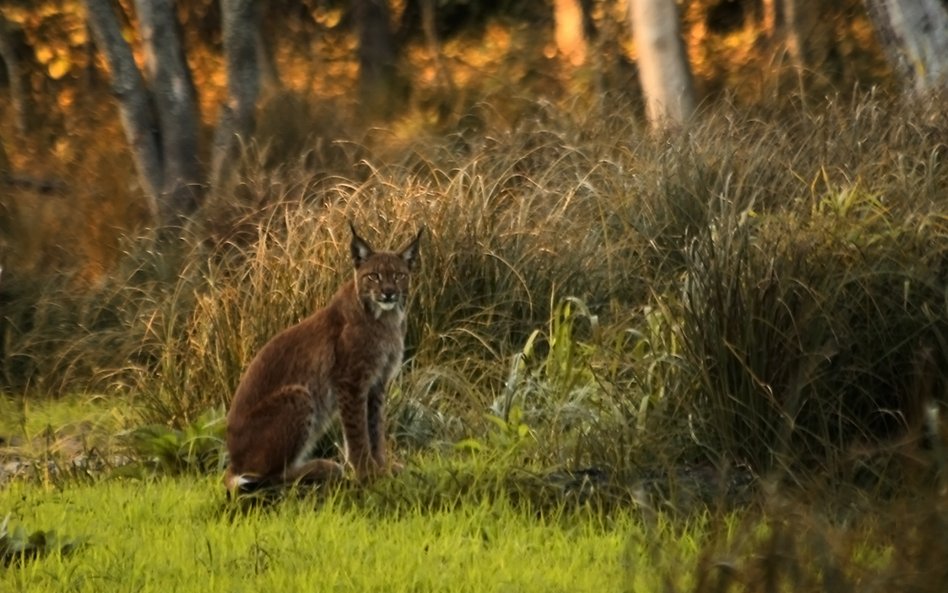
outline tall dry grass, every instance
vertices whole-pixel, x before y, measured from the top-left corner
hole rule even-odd
[[[484,446],[517,448],[519,459],[546,466],[609,466],[623,472],[654,459],[748,465],[757,473],[840,466],[853,446],[873,445],[910,431],[920,408],[945,402],[948,343],[948,174],[944,164],[947,121],[942,111],[864,94],[847,103],[832,100],[768,113],[720,105],[707,109],[689,132],[668,138],[651,138],[639,128],[630,106],[607,97],[590,110],[533,102],[514,118],[477,104],[444,137],[381,142],[379,132],[331,151],[316,124],[324,116],[296,105],[292,137],[302,152],[299,158],[278,157],[281,129],[264,130],[271,143],[248,147],[235,186],[212,197],[178,242],[129,241],[127,257],[99,290],[81,293],[57,285],[28,290],[6,311],[4,383],[13,390],[114,390],[143,398],[149,422],[185,425],[210,408],[225,408],[244,365],[269,336],[323,304],[349,273],[347,218],[379,247],[395,247],[423,225],[428,229],[411,309],[406,367],[392,394],[398,438],[422,447],[472,437]]]

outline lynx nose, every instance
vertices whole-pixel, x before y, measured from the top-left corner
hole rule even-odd
[[[395,302],[397,295],[395,289],[383,289],[381,292],[381,302]]]

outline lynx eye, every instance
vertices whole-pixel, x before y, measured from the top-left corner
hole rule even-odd
[[[400,281],[404,280],[409,277],[407,273],[397,273],[396,276],[396,281]]]
[[[369,273],[364,277],[368,280],[372,282],[378,282],[382,279],[381,278],[380,274],[376,273]]]

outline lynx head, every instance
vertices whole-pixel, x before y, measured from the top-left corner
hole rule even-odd
[[[375,252],[371,246],[357,234],[354,225],[350,222],[352,233],[351,252],[355,269],[356,291],[364,306],[377,319],[387,312],[394,311],[400,314],[404,309],[410,286],[410,275],[417,265],[419,258],[418,254],[420,238],[423,232],[423,227],[411,242],[398,252]]]

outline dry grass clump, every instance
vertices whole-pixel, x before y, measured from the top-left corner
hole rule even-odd
[[[233,190],[213,196],[179,241],[135,244],[114,277],[92,293],[72,294],[61,288],[39,291],[7,330],[7,385],[20,387],[118,389],[144,397],[149,421],[185,426],[209,409],[225,407],[244,365],[266,338],[323,304],[349,273],[347,218],[379,247],[396,247],[422,225],[428,228],[410,316],[408,365],[392,395],[397,435],[419,446],[471,437],[482,446],[516,449],[519,460],[543,465],[633,467],[651,458],[747,465],[761,473],[892,436],[910,425],[918,407],[943,400],[948,334],[945,311],[948,233],[943,113],[864,96],[847,105],[832,101],[779,115],[720,106],[708,110],[693,129],[675,138],[650,138],[637,129],[628,106],[606,97],[590,112],[534,102],[515,119],[478,104],[458,120],[455,133],[410,143],[374,133],[353,144],[349,169],[335,152],[296,161],[271,158],[280,148],[250,146]],[[307,117],[322,119],[299,105],[294,142],[305,144]],[[274,145],[282,135],[276,128],[265,133]]]
[[[740,171],[756,164],[752,157],[737,162],[735,181],[722,180],[710,195],[692,201],[709,205],[706,224],[687,241],[681,297],[681,341],[698,381],[692,398],[707,421],[708,447],[747,461],[760,471],[785,469],[802,460],[810,464],[856,443],[874,442],[918,429],[924,406],[944,403],[945,383],[937,369],[947,366],[948,318],[944,313],[948,243],[944,168],[935,159],[947,149],[936,130],[945,128],[943,115],[888,105],[889,112],[871,101],[845,110],[831,103],[825,113],[805,114],[793,131],[793,153],[760,150],[763,158],[785,161],[782,181],[761,171],[762,185],[750,184]],[[786,188],[778,202],[770,192],[774,186]],[[763,135],[770,139],[779,128],[773,127]],[[744,137],[757,147],[754,133]]]
[[[708,535],[697,556],[693,586],[686,589],[697,592],[753,591],[767,593],[784,591],[834,593],[857,591],[905,591],[930,592],[943,591],[948,583],[948,574],[942,561],[948,544],[943,496],[923,496],[912,499],[850,508],[844,517],[775,497],[761,513],[749,513],[737,522],[728,517],[712,520]]]

